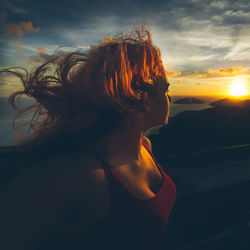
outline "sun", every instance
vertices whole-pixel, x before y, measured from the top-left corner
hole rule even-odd
[[[242,97],[248,95],[248,89],[246,84],[244,80],[245,79],[235,79],[232,84],[229,90],[229,95],[236,97]]]

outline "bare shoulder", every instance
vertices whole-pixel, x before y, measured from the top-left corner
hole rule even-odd
[[[100,161],[96,158],[94,154],[83,152],[85,153],[76,153],[65,156],[61,156],[51,160],[49,164],[51,166],[46,168],[44,176],[50,174],[50,169],[54,169],[51,172],[51,176],[53,180],[53,185],[51,189],[54,193],[54,197],[56,197],[58,205],[64,207],[71,206],[77,206],[80,208],[85,210],[88,215],[88,218],[97,219],[105,214],[109,208],[110,201],[109,192],[109,187],[103,166]]]
[[[17,246],[23,249],[34,249],[41,244],[42,240],[49,237],[49,230],[53,227],[60,221],[63,229],[64,218],[68,220],[64,227],[70,225],[70,219],[67,214],[68,208],[74,209],[76,213],[80,211],[77,221],[78,225],[82,230],[86,229],[105,215],[109,208],[110,201],[108,185],[105,174],[101,164],[95,156],[90,154],[83,154],[70,157],[57,157],[40,162],[28,169],[21,175],[11,180],[1,187],[0,192],[1,205],[0,208],[0,221],[5,223],[0,223],[0,231],[5,241],[6,249],[16,249]],[[72,220],[72,226],[77,224]],[[72,231],[77,229],[72,227]],[[32,238],[32,245],[30,241]]]
[[[89,193],[89,190],[97,191],[98,187],[104,187],[107,183],[105,173],[101,162],[96,158],[94,154],[84,152],[81,154],[62,155],[43,160],[38,162],[32,166],[25,169],[21,175],[14,178],[5,184],[1,191],[1,192],[6,191],[19,192],[26,187],[30,188],[32,187],[33,192],[38,189],[42,189],[51,193],[55,192],[56,196],[65,200],[78,197],[76,195],[84,195],[84,193]]]
[[[108,200],[108,195],[109,193],[107,179],[101,162],[96,158],[94,154],[89,153],[85,153],[78,155],[79,154],[73,155],[67,159],[62,159],[63,167],[61,171],[61,175],[58,179],[59,182],[62,181],[61,185],[69,188],[70,192],[70,198],[86,197],[86,201],[90,202],[96,199],[101,202],[102,201],[104,202]],[[69,185],[64,185],[66,181]]]
[[[85,230],[99,220],[100,220],[107,214],[110,207],[110,194],[109,185],[101,162],[96,158],[94,154],[88,153],[81,154],[74,154],[69,158],[63,160],[64,164],[62,169],[61,176],[57,178],[58,186],[62,188],[58,189],[57,190],[56,196],[58,196],[65,202],[64,207],[67,208],[66,213],[63,217],[63,221],[60,227],[62,231],[64,227],[68,231],[74,231],[78,228],[81,230]],[[74,218],[69,217],[68,214],[74,214]],[[74,221],[76,217],[78,221]]]

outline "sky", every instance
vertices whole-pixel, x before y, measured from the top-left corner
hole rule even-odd
[[[240,83],[244,85],[246,94],[250,89],[250,1],[220,0],[216,1],[178,0],[173,1],[159,0],[130,0],[116,1],[78,0],[63,1],[31,0],[11,0],[0,3],[0,69],[8,67],[23,67],[30,69],[41,64],[51,56],[60,45],[69,51],[79,49],[87,50],[92,44],[100,43],[103,37],[109,37],[121,32],[126,33],[132,30],[134,25],[140,26],[145,21],[152,34],[153,43],[160,49],[164,66],[171,84],[170,95],[182,95],[195,96],[199,95],[212,96],[227,96],[230,91],[232,84]],[[12,75],[0,74],[0,97],[7,97],[13,92],[23,88],[20,80]]]

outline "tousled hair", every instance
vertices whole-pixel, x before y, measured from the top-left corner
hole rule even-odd
[[[143,24],[141,28],[135,28],[128,34],[124,35],[120,33],[113,37],[105,37],[98,45],[92,45],[87,52],[78,51],[52,55],[50,59],[30,72],[23,68],[7,68],[0,72],[12,73],[21,79],[25,90],[15,92],[10,95],[8,101],[18,112],[13,122],[13,128],[17,137],[21,138],[19,145],[21,150],[35,148],[37,152],[46,151],[47,155],[67,152],[81,148],[87,147],[88,143],[108,134],[122,122],[126,119],[134,116],[136,112],[136,107],[140,101],[144,90],[155,96],[157,83],[166,80],[166,76],[159,49],[153,45],[150,33]],[[31,136],[23,138],[15,123],[18,118],[28,112],[33,112],[33,116],[27,123],[32,132]],[[24,95],[35,98],[34,103],[21,109],[16,106],[16,97]],[[12,69],[21,69],[26,73],[24,74],[17,70]]]

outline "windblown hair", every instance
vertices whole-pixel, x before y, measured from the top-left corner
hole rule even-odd
[[[134,28],[131,33],[124,35],[120,33],[111,38],[104,38],[98,45],[92,45],[87,52],[76,51],[59,55],[53,55],[52,58],[33,70],[29,73],[24,68],[25,74],[21,73],[13,68],[7,68],[0,72],[11,72],[20,78],[25,90],[12,93],[8,101],[18,112],[13,124],[15,134],[21,138],[22,134],[18,132],[15,121],[26,112],[33,112],[33,118],[28,122],[32,135],[20,140],[19,147],[24,148],[36,148],[36,150],[45,151],[49,154],[65,153],[78,148],[87,147],[88,143],[110,133],[115,128],[124,120],[135,115],[136,107],[141,100],[143,91],[148,91],[154,96],[158,80],[167,80],[159,49],[153,45],[150,32],[143,25],[142,28]],[[18,109],[14,99],[22,94],[35,99],[34,103],[22,109]]]

